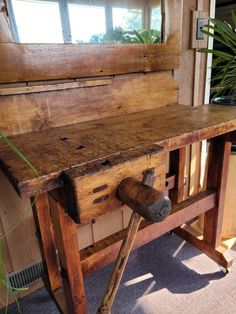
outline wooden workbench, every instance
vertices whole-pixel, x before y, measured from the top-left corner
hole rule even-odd
[[[107,212],[118,208],[122,205],[116,199],[114,191],[122,179],[129,175],[140,177],[143,170],[149,167],[156,167],[158,175],[157,187],[162,190],[169,189],[173,205],[172,213],[165,221],[154,224],[142,222],[134,247],[138,247],[164,233],[180,226],[198,215],[205,213],[203,240],[195,238],[183,228],[176,231],[199,248],[224,268],[230,268],[232,260],[220,245],[223,212],[224,196],[231,142],[235,140],[236,120],[236,108],[213,105],[207,105],[194,108],[181,105],[173,105],[162,108],[60,127],[10,137],[11,141],[24,153],[37,170],[38,176],[4,143],[0,142],[0,155],[1,167],[21,197],[38,195],[35,200],[35,217],[39,233],[43,257],[47,268],[50,289],[59,303],[62,303],[58,293],[64,286],[68,313],[85,313],[86,307],[82,273],[86,274],[105,265],[114,259],[123,235],[123,231],[101,241],[90,248],[79,251],[76,229],[77,223],[86,223]],[[183,201],[183,159],[184,149],[187,145],[199,142],[206,139],[211,139],[211,146],[207,190],[195,196]],[[176,181],[168,187],[169,181],[165,178],[166,172],[165,163],[168,151],[170,154],[170,171]],[[58,251],[60,265],[59,265],[56,251]]]

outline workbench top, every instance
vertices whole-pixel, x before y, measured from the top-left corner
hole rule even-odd
[[[236,130],[236,107],[230,107],[215,105],[206,105],[193,108],[188,106],[180,105],[172,105],[166,107],[114,117],[39,131],[10,137],[11,141],[24,153],[38,171],[41,192],[53,189],[62,185],[61,173],[65,170],[76,167],[82,168],[81,174],[86,175],[87,168],[90,172],[94,165],[98,171],[105,167],[109,167],[109,158],[119,155],[131,150],[140,150],[145,146],[156,144],[164,147],[169,151],[206,139],[211,138],[232,131]],[[35,174],[4,142],[0,140],[0,157],[1,167],[11,181],[18,192],[22,195],[34,195],[38,188],[37,178]]]

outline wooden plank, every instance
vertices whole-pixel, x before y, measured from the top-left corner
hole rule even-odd
[[[122,212],[119,210],[115,211],[111,211],[108,213],[97,218],[92,225],[93,232],[94,242],[95,243],[123,229],[122,218]],[[111,206],[109,209],[111,210]]]
[[[184,5],[184,1],[182,0],[165,0],[162,4],[164,8],[164,30],[165,42],[170,43],[179,43],[179,48],[181,48],[182,37],[183,23]]]
[[[93,244],[94,243],[94,239],[92,227],[92,226],[91,222],[90,224],[82,225],[78,225],[78,229],[77,231],[79,246],[81,250]]]
[[[236,167],[236,156],[235,152],[232,152],[230,157],[229,164],[228,176],[227,181],[225,195],[224,214],[222,230],[222,236],[224,239],[227,238],[232,238],[236,236],[236,213],[235,209],[236,199],[236,195],[235,191],[236,181],[235,171]]]
[[[190,176],[189,181],[190,179],[189,186],[189,195],[193,195],[197,194],[200,190],[200,181],[201,161],[201,143],[196,143],[192,145],[191,144],[190,151],[191,162],[190,165]]]
[[[0,200],[1,204],[0,209],[0,215],[5,238],[8,246],[11,261],[14,272],[25,267],[30,264],[34,263],[40,259],[40,252],[38,246],[37,240],[35,236],[35,228],[31,205],[29,199],[22,199],[18,196],[9,182],[2,172],[0,172]]]
[[[53,225],[54,228],[55,240],[61,267],[65,296],[67,308],[69,313],[81,314],[82,313],[87,313],[87,308],[86,304],[84,287],[82,270],[81,266],[79,248],[77,234],[77,227],[75,223],[70,219],[58,202],[55,209],[54,207],[51,209]]]
[[[44,129],[99,119],[156,108],[177,103],[177,86],[170,72],[159,72],[147,75],[141,74],[134,74],[116,77],[112,79],[112,84],[85,88],[78,88],[67,90],[53,91],[31,94],[0,96],[0,127],[1,131],[8,135],[37,131]],[[105,77],[98,80],[94,80],[92,84],[96,84],[101,81],[101,85],[105,82],[109,82],[110,78]],[[87,84],[84,81],[80,84]]]
[[[80,172],[80,176],[90,175],[99,171],[104,171],[110,164],[106,160],[116,160],[116,165],[119,160],[118,155],[136,149],[141,155],[141,150],[152,144],[163,146],[168,150],[173,150],[202,140],[220,135],[236,129],[236,108],[213,105],[201,106],[194,108],[179,105],[177,110],[175,105],[152,110],[96,121],[78,124],[15,136],[10,138],[33,163],[39,174],[39,181],[35,180],[35,175],[27,165],[2,142],[0,146],[1,166],[18,191],[25,195],[31,195],[37,192],[39,183],[42,191],[50,190],[63,184],[61,173],[69,168],[76,167],[76,171]]]
[[[196,0],[189,0],[185,1],[183,9],[183,20],[182,24],[183,26],[180,31],[182,39],[181,44],[182,44],[181,51],[181,63],[180,68],[174,71],[174,75],[178,83],[179,88],[178,103],[187,105],[192,107],[193,97],[194,70],[195,60],[195,51],[190,49],[189,50],[190,35],[190,31],[186,33],[186,29],[188,29],[191,24],[191,10],[194,10],[196,7]]]
[[[47,91],[68,90],[72,90],[71,89],[88,87],[101,86],[108,85],[112,83],[112,79],[101,79],[99,80],[86,80],[74,82],[62,83],[58,82],[57,84],[50,84],[46,85],[46,84],[35,86],[14,87],[14,83],[13,85],[12,83],[13,87],[3,88],[2,89],[0,84],[0,96],[13,95],[27,94],[36,93]]]
[[[39,195],[35,201],[34,211],[36,226],[38,228],[38,232],[39,242],[41,250],[41,254],[43,258],[44,264],[47,270],[51,290],[53,292],[62,287],[62,282],[56,250],[52,225],[51,220],[50,207],[48,198],[47,193]]]
[[[171,215],[167,217],[164,221],[152,224],[143,221],[135,240],[133,247],[135,249],[151,241],[161,235],[181,225],[187,221],[214,207],[216,203],[216,193],[213,191],[205,191],[207,192],[202,192],[195,196],[175,206],[174,204]],[[123,230],[103,240],[96,243],[91,247],[85,249],[80,252],[81,255],[82,265],[84,275],[89,274],[94,271],[99,269],[112,262],[116,257],[122,241],[125,231]]]
[[[26,44],[0,43],[0,65],[1,69],[0,76],[0,83],[5,83],[40,80],[48,80],[70,78],[93,77],[142,72],[150,72],[160,70],[170,70],[178,68],[180,63],[180,52],[179,45],[176,42],[167,44],[141,44],[119,45],[109,45],[85,44],[81,45],[69,44]]]
[[[208,188],[213,188],[217,190],[217,206],[205,214],[204,219],[204,227],[203,234],[205,242],[210,246],[214,248],[218,247],[221,243],[224,208],[225,195],[228,172],[229,159],[231,150],[231,142],[220,141],[216,139],[217,140],[212,140],[210,148],[209,157],[209,163],[207,185]]]

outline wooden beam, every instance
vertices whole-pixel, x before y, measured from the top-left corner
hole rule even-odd
[[[224,206],[226,186],[227,181],[229,160],[231,150],[232,142],[224,142],[214,138],[211,142],[209,154],[209,163],[207,185],[208,188],[217,190],[217,202],[216,206],[205,214],[204,221],[204,228],[203,233],[205,242],[209,245],[214,248],[218,247],[221,243],[221,237],[223,221]]]
[[[95,79],[93,80],[85,80],[81,81],[73,82],[60,83],[60,81],[56,84],[47,84],[32,86],[28,86],[15,87],[12,83],[13,87],[9,86],[6,88],[1,88],[1,84],[0,87],[0,96],[13,95],[29,94],[43,92],[55,91],[64,90],[74,89],[78,88],[102,86],[112,84],[112,79]]]
[[[27,81],[47,80],[102,76],[142,72],[150,72],[160,70],[170,70],[178,68],[180,63],[180,50],[179,46],[175,42],[166,44],[140,44],[120,45],[82,44],[84,45],[66,44],[28,44],[0,43],[0,66],[1,70],[0,75],[0,83],[9,83]]]
[[[41,253],[44,264],[47,270],[50,287],[53,292],[58,289],[62,287],[62,282],[61,275],[59,270],[58,257],[57,259],[56,249],[53,232],[51,221],[49,201],[48,198],[47,193],[43,193],[33,200],[34,204],[33,209],[35,219],[36,227],[38,230],[38,235]]]
[[[80,314],[82,313],[87,314],[87,306],[86,304],[83,277],[81,266],[80,256],[79,249],[77,233],[77,225],[72,221],[58,202],[57,202],[55,207],[51,208],[53,226],[54,228],[55,240],[61,267],[65,297],[67,308],[69,313]]]
[[[173,207],[171,215],[167,217],[164,221],[152,224],[145,221],[142,222],[134,243],[133,249],[136,249],[171,230],[176,228],[186,222],[206,211],[214,207],[216,202],[216,192],[207,190],[209,191],[199,193],[199,194]],[[106,238],[96,243],[92,246],[82,250],[80,253],[83,273],[88,274],[105,266],[115,260],[123,238],[125,230],[122,230],[109,237]]]

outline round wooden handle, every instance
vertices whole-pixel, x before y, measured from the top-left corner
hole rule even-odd
[[[147,220],[154,222],[160,221],[165,219],[169,214],[171,210],[171,202],[168,196],[167,196],[162,192],[155,189],[143,183],[132,177],[128,177],[122,181],[118,187],[117,192],[117,196],[121,202],[125,204]]]

